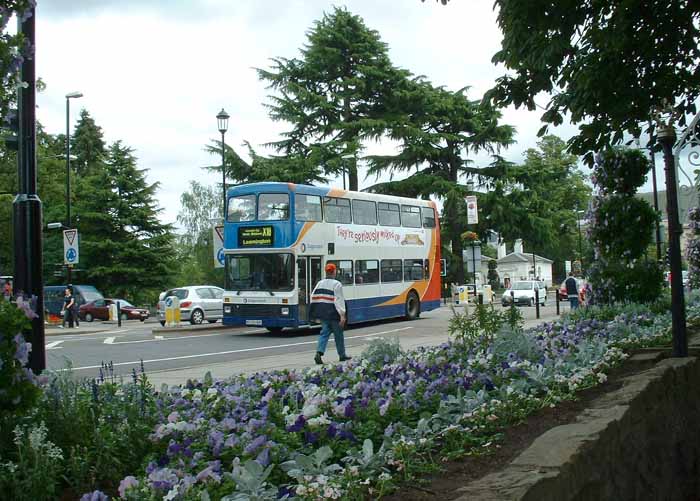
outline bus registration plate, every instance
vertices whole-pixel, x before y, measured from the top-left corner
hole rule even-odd
[[[262,320],[254,320],[248,319],[250,320],[246,320],[246,325],[257,326],[261,326],[262,324]]]

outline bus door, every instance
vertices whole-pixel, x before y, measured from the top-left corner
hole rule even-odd
[[[308,322],[308,306],[310,303],[310,297],[315,285],[322,279],[321,268],[322,258],[319,256],[301,256],[297,258],[297,277],[299,300],[299,322]]]

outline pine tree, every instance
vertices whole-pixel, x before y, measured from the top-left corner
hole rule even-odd
[[[71,166],[75,169],[75,173],[79,176],[87,175],[91,171],[100,171],[100,164],[104,161],[105,153],[105,144],[101,127],[96,125],[94,120],[86,109],[82,109],[74,132],[71,138],[71,154],[77,158],[71,162]]]
[[[462,152],[475,153],[482,151],[493,153],[513,142],[514,127],[498,124],[502,114],[491,107],[468,99],[465,88],[452,92],[442,88],[435,88],[427,81],[417,80],[406,86],[395,97],[404,113],[400,119],[396,118],[388,136],[399,142],[399,153],[395,155],[380,155],[367,157],[369,165],[368,175],[375,174],[417,171],[404,180],[378,184],[368,189],[372,191],[415,197],[437,196],[444,199],[444,217],[451,243],[454,275],[451,279],[462,283],[464,279],[461,235],[465,229],[466,204],[464,198],[469,192],[463,181],[467,178],[474,178],[481,182],[499,173],[493,169],[472,167],[460,157]]]
[[[159,183],[147,184],[145,177],[146,170],[137,168],[133,150],[117,141],[108,148],[103,171],[89,171],[87,175],[79,180],[76,209],[81,238],[81,262],[87,281],[109,294],[129,297],[135,301],[145,301],[170,284],[173,276],[174,257],[172,227],[159,222],[157,217],[159,212],[154,199]]]
[[[270,114],[273,120],[290,122],[293,128],[284,134],[285,139],[272,144],[285,155],[303,159],[311,157],[322,161],[325,174],[337,174],[345,167],[349,173],[349,189],[358,190],[357,159],[363,148],[363,140],[380,138],[393,119],[392,96],[396,88],[401,86],[410,74],[393,66],[389,58],[387,46],[376,31],[369,29],[361,18],[341,8],[335,8],[316,23],[308,35],[308,42],[301,51],[301,59],[275,58],[272,70],[257,70],[261,79],[269,82],[271,88],[279,91],[279,95],[271,97]],[[343,160],[342,155],[354,155],[355,160]]]

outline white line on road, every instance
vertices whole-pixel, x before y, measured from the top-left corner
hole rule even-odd
[[[104,344],[114,344],[116,337],[108,337],[104,339]]]
[[[47,350],[58,349],[63,348],[59,346],[63,341],[55,341],[45,345],[45,349]]]
[[[292,343],[279,345],[260,347],[211,353],[197,354],[166,358],[114,363],[113,366],[135,365],[143,363],[150,363],[170,361],[223,355],[267,350],[307,345],[316,345],[317,340],[304,342]],[[383,335],[411,329],[414,327],[404,327],[385,331],[373,333],[364,335],[352,336],[347,337],[346,339],[357,339]],[[59,372],[70,370],[83,370],[100,368],[102,365],[91,365],[93,366],[74,367],[71,369],[58,369]]]

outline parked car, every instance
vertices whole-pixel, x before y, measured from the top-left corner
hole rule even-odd
[[[206,320],[210,323],[214,323],[223,317],[223,289],[215,286],[205,285],[198,286],[188,286],[171,289],[160,294],[158,305],[158,314],[161,325],[165,326],[165,300],[170,296],[174,296],[178,298],[180,302],[180,306],[181,320],[188,320],[192,325],[201,324]]]
[[[546,305],[547,295],[547,291],[544,282],[535,280],[520,280],[512,283],[511,287],[505,290],[501,300],[503,306],[508,306],[514,301],[516,305],[526,305],[531,306],[535,304],[535,292],[537,289],[539,296],[539,301],[542,306]]]
[[[90,322],[94,320],[109,320],[109,308],[111,304],[119,303],[121,320],[136,320],[145,321],[149,316],[149,310],[136,307],[124,299],[118,299],[106,298],[104,299],[99,299],[85,303],[79,307],[79,317],[83,320]]]

